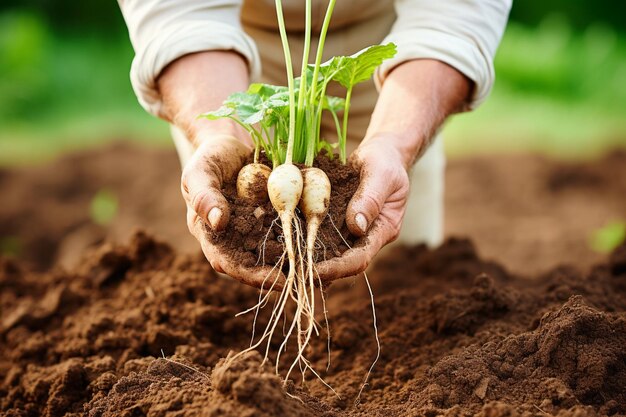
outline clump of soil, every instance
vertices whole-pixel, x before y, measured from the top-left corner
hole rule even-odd
[[[294,398],[286,397],[282,382],[278,376],[272,373],[269,366],[258,367],[262,359],[258,352],[250,352],[233,364],[226,364],[225,358],[219,361],[209,376],[194,368],[193,365],[171,359],[157,359],[151,362],[144,372],[133,372],[119,379],[106,396],[92,399],[87,412],[88,417],[114,417],[122,415],[165,415],[170,414],[211,416],[215,417],[229,415],[245,416],[266,415],[314,416],[313,412],[303,403]]]
[[[237,197],[235,177],[224,185],[223,192],[231,207],[231,216],[225,231],[216,234],[207,227],[205,228],[212,242],[225,248],[228,256],[246,267],[277,264],[284,251],[282,231],[278,215],[269,201],[260,206]],[[313,166],[322,169],[327,175],[331,184],[331,194],[328,214],[321,224],[318,234],[318,244],[314,251],[314,260],[318,262],[341,256],[348,248],[347,244],[352,248],[357,242],[357,238],[350,233],[345,222],[345,215],[348,204],[359,186],[359,173],[348,164],[342,165],[336,156],[331,160],[323,153],[316,157]],[[302,230],[306,230],[306,222],[301,212],[296,209],[296,214],[302,226]],[[271,167],[270,161],[260,161]]]
[[[483,261],[468,240],[452,239],[433,251],[422,246],[399,248],[374,267],[369,277],[375,291],[382,353],[357,406],[354,402],[366,372],[376,355],[369,300],[359,285],[331,286],[327,295],[331,334],[331,364],[322,376],[337,392],[339,397],[310,376],[304,384],[299,380],[284,384],[271,365],[261,366],[261,356],[254,351],[234,362],[224,359],[248,346],[253,317],[234,314],[257,303],[258,292],[233,280],[219,277],[200,256],[179,255],[166,245],[140,232],[126,246],[105,245],[86,255],[75,269],[35,273],[12,260],[0,259],[0,412],[9,416],[301,416],[374,416],[439,415],[454,416],[625,415],[626,407],[626,245],[619,248],[586,275],[571,267],[559,267],[531,281],[514,276],[496,263]],[[314,369],[326,370],[326,341],[322,336],[314,341],[308,354]],[[259,327],[268,319],[259,315]]]

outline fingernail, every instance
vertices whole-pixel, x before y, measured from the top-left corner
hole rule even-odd
[[[357,213],[355,217],[355,221],[358,227],[362,232],[364,234],[366,233],[367,229],[367,221],[365,217],[362,213]]]
[[[210,211],[208,215],[208,221],[211,227],[214,229],[219,222],[220,221],[222,214],[222,210],[217,207],[213,207]]]

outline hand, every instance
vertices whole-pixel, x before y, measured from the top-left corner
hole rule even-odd
[[[364,271],[381,248],[398,237],[406,207],[409,190],[409,177],[401,152],[389,143],[391,141],[388,134],[381,134],[361,144],[350,158],[350,162],[360,173],[360,185],[347,207],[346,222],[351,234],[365,238],[364,244],[347,250],[343,255],[317,264],[317,270],[323,282],[329,282],[336,279],[355,275]]]
[[[229,203],[221,193],[223,182],[233,178],[239,171],[244,164],[251,151],[250,147],[243,142],[232,136],[224,135],[212,135],[201,140],[195,140],[199,145],[193,155],[182,171],[181,190],[187,206],[187,224],[190,231],[200,243],[204,254],[213,268],[218,272],[224,273],[246,284],[260,288],[265,278],[272,274],[266,281],[264,287],[269,288],[276,278],[282,281],[282,275],[269,267],[261,267],[247,268],[238,263],[231,260],[226,252],[218,246],[213,244],[208,236],[211,231],[222,231],[227,226],[230,215]]]
[[[363,271],[382,247],[397,238],[405,211],[409,189],[408,171],[427,148],[430,140],[446,118],[450,115],[467,107],[473,87],[472,81],[459,71],[440,61],[428,59],[415,59],[400,64],[389,73],[384,81],[364,139],[351,158],[352,163],[359,169],[362,183],[348,206],[346,221],[351,232],[357,236],[365,236],[365,244],[346,251],[341,257],[320,263],[317,268],[322,280],[328,281],[357,274]]]

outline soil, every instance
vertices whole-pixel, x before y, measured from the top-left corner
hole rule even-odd
[[[121,142],[98,149],[76,152],[37,167],[0,168],[0,252],[15,253],[35,269],[45,271],[54,264],[74,268],[85,249],[109,241],[126,242],[136,227],[160,237],[184,253],[196,253],[199,245],[188,232],[185,221],[185,207],[180,192],[180,169],[175,151],[148,149]],[[471,236],[481,254],[488,258],[497,259],[514,271],[529,275],[536,275],[564,262],[585,269],[602,260],[604,256],[589,249],[588,237],[611,220],[623,220],[626,206],[626,151],[615,151],[597,160],[586,162],[561,162],[534,155],[480,156],[448,161],[446,172],[446,236]],[[119,210],[111,223],[103,226],[94,223],[89,213],[90,203],[98,191],[107,189],[119,200]]]
[[[254,204],[237,196],[236,177],[224,184],[223,192],[230,204],[231,216],[225,231],[216,234],[207,227],[206,229],[213,243],[220,246],[234,261],[248,267],[259,265],[277,265],[284,252],[283,236],[278,215],[269,200],[262,205]],[[329,212],[322,222],[318,232],[318,244],[314,249],[313,259],[317,262],[340,256],[348,249],[347,243],[351,247],[358,244],[356,237],[350,233],[345,222],[345,215],[348,204],[359,186],[359,173],[348,165],[341,164],[337,158],[331,159],[321,153],[315,160],[313,166],[322,169],[328,176],[331,186]],[[296,209],[296,215],[305,237],[306,221],[300,211]],[[283,268],[288,269],[287,262]],[[270,165],[268,161],[260,161]]]
[[[261,366],[261,355],[254,352],[229,365],[223,358],[248,346],[253,317],[234,314],[256,303],[258,291],[216,274],[201,257],[176,254],[170,247],[140,232],[126,246],[105,245],[85,255],[77,269],[34,273],[14,262],[3,258],[0,269],[2,314],[0,354],[0,411],[9,416],[333,416],[482,415],[486,416],[545,415],[573,416],[626,414],[626,244],[584,276],[572,268],[557,268],[531,282],[516,277],[497,264],[480,259],[469,240],[451,239],[433,252],[421,246],[399,249],[377,265],[369,277],[375,287],[378,327],[383,350],[357,406],[354,401],[376,352],[369,298],[349,287],[330,288],[328,295],[331,332],[331,364],[326,372],[326,337],[314,340],[308,357],[338,395],[312,378],[284,384],[271,365]],[[268,318],[261,314],[259,326]]]
[[[119,145],[106,150],[70,156],[40,168],[6,169],[0,173],[0,236],[18,236],[24,244],[20,257],[0,256],[0,415],[13,416],[462,416],[626,416],[626,243],[606,256],[589,251],[586,240],[590,230],[626,213],[626,154],[617,151],[596,162],[563,164],[528,156],[450,162],[448,174],[448,225],[471,235],[478,245],[465,238],[450,238],[438,249],[399,246],[375,262],[368,275],[375,298],[381,354],[356,405],[367,370],[377,356],[370,300],[363,276],[343,280],[327,289],[332,355],[327,369],[327,341],[324,332],[314,340],[306,356],[337,395],[309,374],[304,383],[297,375],[285,384],[269,362],[261,366],[261,354],[255,351],[233,361],[233,354],[249,346],[254,316],[234,316],[258,301],[258,291],[215,273],[199,253],[187,254],[179,240],[175,249],[144,232],[136,232],[120,244],[132,224],[146,223],[176,243],[176,218],[185,227],[177,176],[164,169],[178,169],[169,151],[142,151]],[[83,209],[102,186],[112,189],[120,198],[120,212],[111,226],[94,228]],[[267,310],[257,318],[257,329],[268,323]],[[138,165],[138,155],[151,162]],[[488,260],[495,254],[503,263]],[[39,240],[53,242],[38,247]],[[275,355],[279,340],[271,345]]]

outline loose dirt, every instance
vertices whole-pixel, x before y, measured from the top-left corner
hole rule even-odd
[[[253,315],[234,316],[258,301],[258,291],[216,274],[199,254],[186,253],[183,206],[178,193],[178,168],[171,152],[146,151],[120,146],[67,157],[41,168],[0,171],[0,230],[5,250],[12,236],[21,239],[20,259],[0,255],[0,416],[376,416],[583,416],[626,415],[626,244],[605,257],[589,251],[586,238],[593,229],[626,214],[626,153],[614,153],[595,163],[557,163],[530,156],[452,161],[448,171],[448,222],[450,229],[471,234],[484,258],[469,239],[450,238],[434,251],[421,246],[396,248],[377,261],[369,274],[375,298],[382,353],[356,405],[366,372],[377,354],[368,292],[362,276],[343,280],[327,289],[331,342],[330,366],[324,331],[312,344],[306,355],[337,395],[311,376],[283,383],[270,362],[261,367],[261,355],[255,351],[231,363],[227,358],[249,346]],[[94,227],[87,209],[94,193],[103,187],[112,190],[120,199],[120,211],[111,225]],[[128,233],[134,224],[145,225],[177,244],[177,250],[143,232]],[[267,312],[260,312],[257,330],[267,323]],[[488,260],[496,255],[503,263]],[[105,243],[106,238],[124,243]]]
[[[230,204],[231,216],[228,224],[224,232],[214,233],[206,226],[207,234],[213,243],[220,246],[225,253],[234,261],[248,267],[260,265],[276,265],[284,251],[282,231],[278,215],[269,200],[262,205],[252,204],[237,196],[235,177],[224,185],[223,193]],[[323,154],[315,159],[313,166],[322,169],[327,175],[331,184],[331,191],[329,211],[320,226],[313,259],[318,262],[340,256],[348,249],[347,243],[352,248],[358,241],[349,231],[345,222],[345,215],[348,204],[359,186],[359,173],[347,165],[342,165],[337,158],[330,160]],[[296,215],[302,230],[306,231],[306,222],[301,212],[296,209]],[[270,166],[269,161],[261,161]],[[288,269],[287,262],[283,268]]]
[[[226,367],[225,357],[248,346],[253,317],[234,317],[237,312],[255,304],[259,293],[230,279],[218,277],[201,257],[180,256],[167,246],[139,232],[126,246],[104,245],[84,257],[77,269],[36,274],[5,258],[0,266],[1,309],[0,380],[0,409],[8,416],[279,416],[536,415],[626,415],[626,246],[622,246],[585,276],[570,268],[558,268],[531,282],[514,277],[499,265],[480,259],[469,241],[452,239],[432,252],[421,246],[399,249],[375,267],[370,276],[375,288],[382,353],[358,404],[354,404],[366,371],[376,355],[369,299],[351,287],[331,287],[328,294],[331,332],[331,364],[326,371],[326,338],[316,339],[307,354],[338,396],[310,377],[304,385],[298,378],[285,386],[270,365],[260,367],[261,356],[255,352]],[[259,316],[260,326],[267,317]]]

